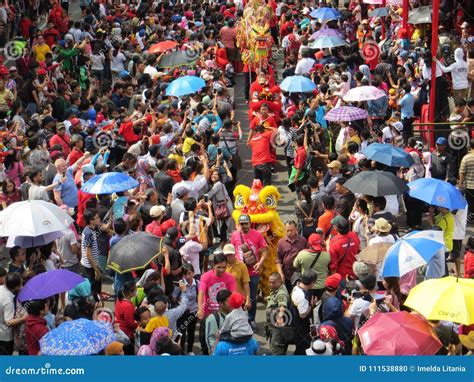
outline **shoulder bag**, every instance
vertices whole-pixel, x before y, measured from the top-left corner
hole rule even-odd
[[[245,264],[250,267],[254,266],[258,261],[256,255],[252,250],[248,244],[246,242],[242,234],[242,232],[240,232],[241,241],[242,259]]]
[[[226,191],[222,183],[221,182],[221,187],[224,198],[223,200],[217,200],[214,206],[214,212],[216,219],[220,220],[224,220],[230,217],[230,211],[228,207],[226,197],[225,199]]]

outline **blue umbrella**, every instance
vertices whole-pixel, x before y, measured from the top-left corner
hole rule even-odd
[[[404,167],[408,168],[414,164],[413,158],[406,152],[402,149],[394,146],[390,144],[372,143],[365,149],[363,153],[367,158],[386,165],[393,167]]]
[[[186,95],[195,93],[201,89],[206,85],[204,80],[202,78],[195,76],[183,76],[171,82],[166,89],[166,96],[173,96],[178,97]]]
[[[306,77],[302,76],[289,76],[284,79],[280,84],[280,88],[284,91],[292,93],[301,93],[312,92],[316,87],[315,83],[310,79]]]
[[[425,230],[427,231],[414,231],[406,235],[402,238],[396,241],[388,250],[383,263],[382,272],[382,277],[400,277],[413,270],[428,263],[431,259],[440,249],[444,247],[444,236],[442,231]]]
[[[115,341],[115,337],[112,326],[108,323],[100,321],[93,321],[85,319],[79,319],[65,322],[45,335],[40,340],[40,347],[42,355],[72,355],[72,356],[97,354],[108,346],[111,342]]]
[[[409,195],[414,198],[421,200],[431,205],[446,208],[450,210],[463,209],[467,206],[467,201],[459,190],[454,186],[447,182],[438,179],[430,178],[420,178],[408,184],[409,189]]]
[[[326,7],[322,7],[314,10],[310,13],[310,16],[315,19],[319,19],[321,21],[335,20],[340,18],[341,16],[340,12],[337,10],[333,8]]]
[[[126,174],[117,172],[111,172],[109,173],[105,173],[95,176],[88,181],[83,185],[81,189],[85,192],[91,194],[111,194],[117,192],[121,192],[129,190],[136,188],[140,183],[135,179]]]
[[[343,39],[339,37],[335,36],[328,36],[326,37],[320,37],[314,42],[310,44],[310,48],[313,49],[322,49],[338,47],[347,45],[347,42]]]

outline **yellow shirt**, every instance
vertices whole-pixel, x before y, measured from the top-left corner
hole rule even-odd
[[[235,278],[238,289],[239,292],[245,296],[244,287],[243,289],[244,283],[249,283],[250,279],[247,267],[244,263],[238,260],[236,260],[236,261],[233,265],[229,265],[228,263],[227,267],[226,272],[229,273]]]
[[[183,143],[183,154],[187,154],[190,150],[191,152],[191,146],[197,142],[192,138],[188,137],[186,137]]]
[[[452,251],[453,247],[453,237],[454,233],[455,223],[454,215],[450,212],[444,214],[439,214],[435,216],[435,225],[442,229],[444,236],[444,240],[446,248],[448,252]]]
[[[50,48],[47,44],[42,44],[44,45],[37,45],[33,48],[34,54],[35,52],[36,61],[39,63],[41,63],[45,61],[45,57],[46,53],[51,53],[51,49]]]
[[[180,167],[184,166],[184,164],[185,160],[183,156],[176,154],[171,154],[167,157],[170,159],[172,159],[176,160],[176,161]]]
[[[145,328],[145,332],[152,333],[156,328],[163,327],[169,327],[169,322],[167,317],[163,316],[158,316],[151,319],[150,320],[147,324]]]

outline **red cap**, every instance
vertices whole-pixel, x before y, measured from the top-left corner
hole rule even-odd
[[[40,68],[37,73],[39,75],[46,75],[47,73],[47,71],[45,69],[41,68]]]
[[[329,289],[336,290],[339,286],[342,279],[342,277],[339,273],[335,273],[327,277],[325,284],[325,287]]]
[[[5,65],[1,65],[0,68],[0,75],[4,75],[9,74],[9,70]]]
[[[310,235],[308,239],[308,243],[314,251],[322,251],[322,243],[320,235],[316,233],[314,233]]]
[[[55,150],[50,153],[50,158],[51,156],[52,161],[54,161],[59,158],[61,157],[62,158],[64,157],[63,153],[57,150]]]
[[[80,124],[80,120],[77,118],[72,118],[70,121],[72,125],[75,125]]]
[[[148,124],[152,122],[153,121],[153,117],[151,115],[147,115],[146,117],[146,121]]]
[[[237,292],[233,292],[231,296],[229,297],[228,302],[229,306],[233,309],[236,309],[241,308],[244,303],[245,299],[245,298],[241,293]]]

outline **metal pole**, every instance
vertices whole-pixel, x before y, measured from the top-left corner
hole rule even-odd
[[[439,16],[439,0],[433,0],[432,17],[432,25],[431,29],[432,31],[431,52],[433,57],[436,57],[438,48],[438,38]],[[431,78],[429,104],[429,122],[435,122],[435,110],[436,88],[436,63],[433,59],[431,70]]]

